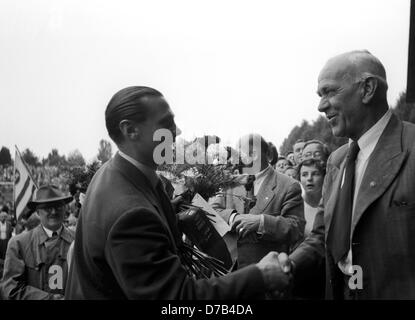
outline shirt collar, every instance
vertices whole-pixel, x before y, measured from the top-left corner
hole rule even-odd
[[[51,238],[53,236],[53,232],[55,232],[51,230],[42,225],[43,230],[44,230],[49,238]],[[60,233],[61,234],[63,227],[62,225],[60,229],[56,231],[59,237]]]
[[[150,182],[153,188],[156,188],[157,184],[159,181],[159,179],[155,171],[151,168],[143,164],[135,159],[131,157],[119,150],[118,152],[120,156],[129,162],[142,172]]]
[[[361,154],[363,158],[367,159],[373,151],[380,137],[387,125],[392,115],[390,108],[374,125],[359,138],[357,142],[359,146]],[[349,139],[349,147],[352,141],[353,140]]]

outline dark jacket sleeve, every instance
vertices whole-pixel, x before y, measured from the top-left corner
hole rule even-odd
[[[294,262],[295,268],[295,275],[296,281],[306,277],[323,266],[324,264],[325,255],[324,224],[324,212],[321,206],[320,209],[316,214],[312,231],[308,237],[302,242],[290,256],[290,259]]]
[[[130,299],[260,299],[264,297],[265,285],[260,270],[254,265],[219,278],[213,278],[205,280],[195,280],[189,277],[181,264],[179,256],[175,253],[170,241],[166,227],[156,212],[146,208],[136,208],[123,213],[110,230],[105,247],[106,258],[118,283],[123,290],[126,297]]]
[[[3,299],[10,300],[44,300],[53,299],[53,294],[44,291],[32,286],[27,285],[25,276],[26,266],[21,254],[19,243],[16,238],[12,238],[9,242],[6,254],[3,276],[2,280],[0,284],[0,289]]]
[[[294,251],[290,256],[290,259],[295,263],[295,281],[300,282],[308,277],[316,271],[322,268],[325,262],[325,234],[324,211],[324,198],[326,194],[326,190],[331,187],[330,175],[326,174],[323,185],[322,194],[322,198],[320,201],[319,207],[314,220],[313,228],[310,234]],[[332,165],[332,153],[327,162],[327,173]]]
[[[303,200],[301,196],[301,186],[296,182],[289,186],[282,202],[280,215],[264,214],[264,232],[262,239],[269,241],[287,241],[293,244],[300,240],[303,237],[305,225]]]

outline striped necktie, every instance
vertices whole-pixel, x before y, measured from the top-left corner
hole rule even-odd
[[[333,221],[328,235],[327,244],[331,251],[335,262],[338,263],[347,254],[350,249],[350,239],[352,215],[354,190],[355,163],[359,150],[360,150],[357,142],[353,141],[350,146],[346,161],[344,177],[344,182],[341,187],[335,212],[333,214]]]

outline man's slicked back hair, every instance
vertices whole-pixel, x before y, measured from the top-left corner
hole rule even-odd
[[[137,122],[141,122],[145,121],[148,114],[148,109],[146,104],[144,103],[143,98],[148,97],[162,97],[163,95],[158,91],[152,88],[143,86],[131,86],[118,91],[110,100],[106,109],[105,114],[106,127],[109,135],[114,142],[118,144],[122,141],[122,134],[119,127],[119,123],[123,120],[133,120]]]

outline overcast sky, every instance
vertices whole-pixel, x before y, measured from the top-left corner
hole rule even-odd
[[[250,132],[258,132],[279,147],[292,128],[304,119],[313,120],[318,117],[316,88],[318,73],[328,58],[336,54],[356,49],[367,49],[380,59],[386,68],[389,85],[389,104],[394,105],[399,93],[406,89],[410,0],[284,1],[175,0],[159,1],[50,0],[34,1],[0,0],[0,144],[9,147],[14,157],[14,144],[22,150],[28,147],[42,158],[54,147],[64,154],[78,148],[88,161],[96,155],[100,138],[109,139],[104,125],[104,111],[111,96],[120,89],[132,85],[144,85],[154,87],[164,94],[176,116],[176,122],[187,139],[205,134],[216,134],[226,143],[234,143],[240,135]]]

